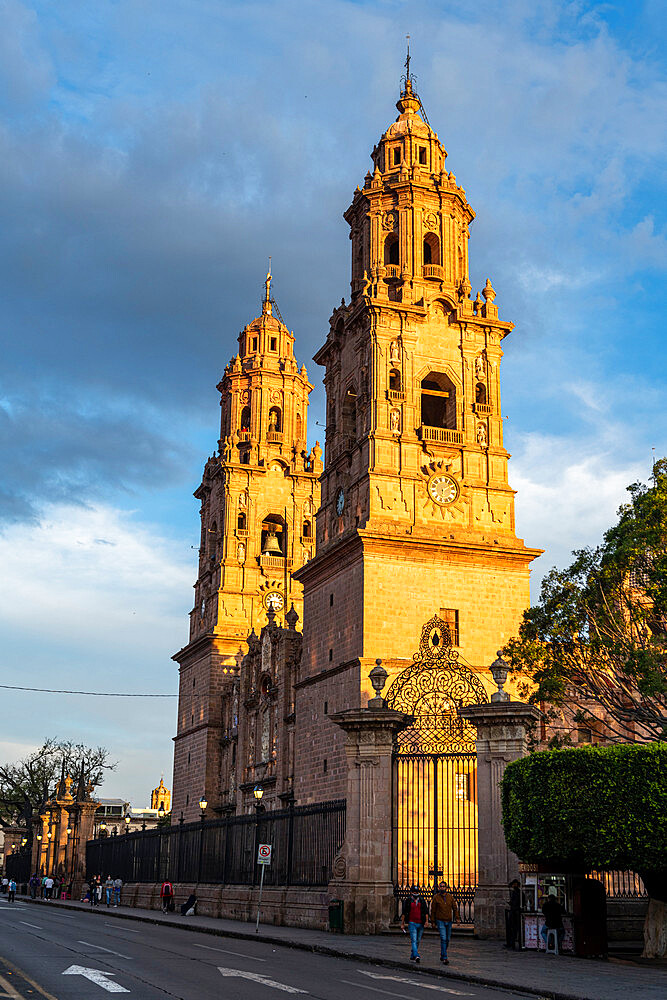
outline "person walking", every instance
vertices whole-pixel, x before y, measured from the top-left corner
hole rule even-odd
[[[29,885],[30,895],[33,900],[36,898],[37,892],[40,882],[39,875],[35,872],[31,877],[29,881]]]
[[[420,964],[419,946],[425,927],[428,922],[428,907],[417,886],[413,884],[410,888],[410,893],[403,903],[401,918],[401,930],[405,931],[405,924],[407,920],[411,944],[411,951],[410,960]]]
[[[16,882],[12,877],[8,883],[8,902],[13,903],[15,900],[15,896],[17,888]]]
[[[98,901],[97,892],[97,876],[93,875],[90,880],[90,903],[91,907],[96,906]]]
[[[433,896],[430,913],[431,921],[437,927],[440,937],[440,961],[444,964],[449,964],[448,953],[448,948],[451,937],[453,919],[460,922],[460,914],[459,909],[448,884],[444,881],[439,884],[437,892]]]
[[[509,884],[510,893],[509,906],[506,912],[506,943],[505,947],[510,950],[515,950],[518,942],[519,951],[521,948],[521,936],[520,932],[521,924],[521,897],[520,884],[518,879],[513,879]]]
[[[44,891],[46,900],[51,901],[52,897],[54,883],[54,879],[50,876],[46,876],[44,883]]]
[[[116,907],[120,906],[122,886],[123,884],[121,878],[116,878],[114,881],[114,906]]]
[[[112,900],[114,888],[114,882],[109,873],[104,884],[105,895],[106,901],[106,906],[110,907]]]
[[[162,912],[167,913],[171,910],[174,893],[172,883],[166,880],[162,885],[160,893],[162,904]]]

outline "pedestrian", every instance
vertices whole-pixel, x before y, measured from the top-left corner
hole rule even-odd
[[[96,877],[96,889],[95,891],[96,905],[99,905],[101,903],[103,894],[103,879],[101,874]]]
[[[1,887],[1,891],[6,894],[8,892],[9,880],[6,876],[2,878]]]
[[[90,880],[90,903],[91,907],[96,906],[98,901],[97,894],[97,876],[93,875]]]
[[[431,923],[437,927],[440,937],[440,961],[444,964],[449,964],[448,953],[448,947],[451,937],[453,919],[460,922],[460,914],[459,909],[448,884],[443,881],[438,885],[438,890],[433,896],[430,913]]]
[[[556,930],[559,953],[561,949],[564,936],[564,929],[562,917],[563,913],[563,909],[557,897],[557,890],[555,886],[550,886],[547,895],[542,904],[541,908],[545,918],[545,922],[540,931],[541,936],[545,944],[546,949],[549,930]]]
[[[113,895],[114,887],[114,881],[109,874],[104,884],[106,903],[107,908],[111,905]]]
[[[401,930],[405,931],[405,924],[407,920],[411,943],[411,951],[410,960],[419,963],[420,959],[418,949],[425,927],[428,922],[428,907],[417,886],[413,884],[410,888],[410,893],[403,903],[401,918]]]
[[[54,883],[54,879],[50,876],[46,876],[44,882],[44,891],[46,900],[51,900],[52,896]]]
[[[13,903],[15,899],[15,896],[17,888],[16,882],[12,877],[8,883],[8,902]]]
[[[121,878],[116,878],[114,881],[114,906],[116,907],[120,906],[122,886],[123,884]]]
[[[43,875],[41,878],[40,891],[40,898],[45,898],[46,894],[46,880],[47,876]]]
[[[506,913],[506,943],[505,947],[510,950],[515,950],[518,942],[519,951],[521,948],[521,936],[520,932],[521,924],[521,894],[519,881],[515,878],[509,884],[510,894],[509,903],[509,907]]]
[[[36,897],[38,887],[40,883],[39,875],[36,871],[31,877],[29,881],[30,896],[34,900]]]
[[[174,895],[172,883],[166,880],[162,885],[160,893],[162,904],[162,912],[165,913],[169,912],[172,907],[173,897]]]

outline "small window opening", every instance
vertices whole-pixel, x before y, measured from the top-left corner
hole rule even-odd
[[[324,710],[323,714],[326,715],[328,714],[328,701],[325,701],[324,704]]]
[[[400,147],[396,147],[391,150],[391,158],[392,166],[396,166],[400,165],[401,159],[401,151]]]
[[[236,743],[232,743],[232,766],[234,766],[236,762]]]
[[[237,529],[241,531],[246,531],[246,515],[243,513],[239,513],[237,519]]]
[[[190,764],[191,756],[189,751],[188,754],[188,765]]]
[[[328,763],[327,759],[324,759],[323,764],[323,772],[326,773],[327,773],[328,767]]]
[[[440,618],[443,620],[449,631],[450,642],[452,646],[459,646],[459,613],[457,609],[449,609],[441,608],[439,612]]]
[[[262,696],[266,697],[270,693],[271,685],[270,677],[266,674],[261,681],[261,692]]]
[[[333,658],[333,650],[331,649],[329,649],[329,661],[332,662]]]
[[[330,606],[333,606],[334,602],[334,596],[332,592],[330,595]]]
[[[194,677],[193,680],[192,685],[193,689],[195,686],[195,682],[196,684]]]
[[[427,151],[426,147],[419,147],[418,156],[420,165],[427,165]]]
[[[425,238],[423,242],[423,261],[424,265],[431,264],[440,265],[440,244],[437,236],[433,233],[429,233]]]
[[[273,337],[271,338],[270,339],[270,350],[272,351],[276,351],[277,349],[277,338]]]
[[[303,522],[303,527],[302,534],[304,538],[311,538],[311,523],[308,519]]]
[[[394,233],[390,233],[385,239],[384,248],[384,264],[397,265],[399,264],[399,244],[398,235]]]
[[[257,351],[258,343],[258,338],[253,336],[252,341],[252,351],[255,352]]]
[[[189,794],[186,794],[186,806],[189,805]]]
[[[269,515],[262,524],[261,537],[261,551],[262,555],[273,555],[279,557],[285,556],[285,532],[282,518],[278,515]]]
[[[421,421],[423,425],[440,428],[456,429],[456,388],[446,375],[439,373],[429,373],[421,382]]]
[[[400,372],[396,369],[391,369],[389,376],[389,387],[391,391],[401,391],[401,377]]]
[[[477,383],[475,390],[475,397],[476,403],[482,404],[486,404],[487,400],[487,394],[485,385],[481,383]]]
[[[251,411],[249,406],[244,406],[241,413],[240,426],[241,431],[249,431],[250,429]]]
[[[248,451],[245,451],[240,457],[240,463],[243,464],[249,464],[250,460],[250,455]]]

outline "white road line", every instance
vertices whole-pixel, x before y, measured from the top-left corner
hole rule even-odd
[[[268,960],[225,949],[217,948],[201,944],[194,944],[195,947],[235,956],[250,960],[262,962],[266,962]]]
[[[385,980],[422,988],[434,990],[457,996],[473,996],[473,994],[440,985],[430,983],[420,980],[412,979],[401,976],[375,973],[367,970],[356,970],[361,974],[376,980]]]
[[[247,979],[284,992],[295,994],[306,994],[307,996],[308,991],[275,981],[255,973],[226,968],[218,967],[218,971],[225,977],[237,977]]]
[[[35,925],[31,923],[22,920],[18,922],[20,923],[35,929],[44,929],[39,925]]]
[[[0,995],[9,998],[18,998],[18,1000],[21,1000],[20,994],[14,990],[13,986],[10,984],[6,978],[0,975],[0,985],[5,991],[5,993]]]
[[[366,990],[385,995],[395,997],[402,998],[402,1000],[414,1000],[414,997],[406,994],[397,993],[363,984],[363,989]],[[359,990],[359,983],[355,983],[351,981],[342,980],[339,982],[354,986]]]
[[[102,946],[101,946],[80,940],[77,942],[84,945],[87,947],[92,947],[99,950],[109,953],[128,960],[132,960],[132,956],[127,956]]]
[[[137,934],[142,933],[137,930],[132,929],[120,926],[114,922],[105,922],[105,926],[112,927],[116,929],[121,930],[125,932]]]

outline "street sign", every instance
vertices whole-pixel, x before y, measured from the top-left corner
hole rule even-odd
[[[257,864],[262,865],[271,865],[272,849],[272,845],[268,844],[259,844],[258,851]]]

